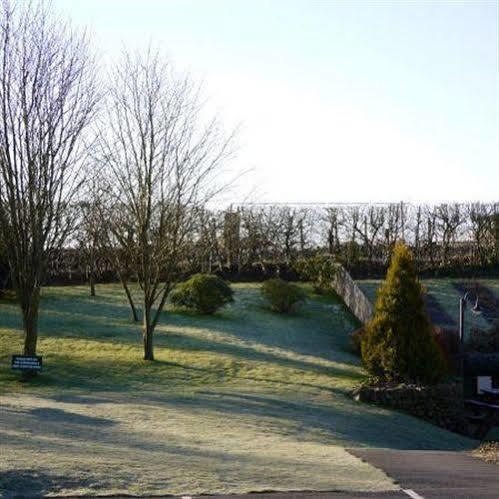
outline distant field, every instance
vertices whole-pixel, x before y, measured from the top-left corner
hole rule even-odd
[[[427,307],[434,324],[440,326],[453,327],[458,328],[459,306],[459,299],[462,294],[456,287],[457,284],[464,281],[463,279],[452,279],[442,278],[440,279],[423,279],[422,284],[426,287],[427,293]],[[357,283],[367,297],[374,303],[376,298],[376,292],[383,280],[356,280]],[[487,328],[488,324],[482,316],[476,316],[470,313],[469,307],[465,317],[465,334],[468,335],[470,327],[475,326],[482,328]],[[499,279],[480,279],[475,280],[487,287],[499,298]]]
[[[86,287],[45,288],[43,292],[39,352],[44,358],[45,372],[32,384],[19,383],[19,376],[9,370],[10,355],[21,351],[20,317],[14,304],[0,301],[0,490],[44,494],[193,494],[213,492],[244,492],[258,490],[384,490],[396,487],[385,474],[345,452],[344,447],[382,447],[402,449],[465,449],[473,446],[473,442],[406,415],[354,402],[344,395],[364,377],[358,358],[348,352],[347,333],[356,326],[353,318],[335,299],[313,295],[308,287],[309,301],[293,316],[282,316],[265,310],[256,284],[237,284],[234,303],[210,318],[170,309],[164,314],[156,335],[156,363],[142,362],[140,327],[129,322],[129,313],[120,288],[114,285],[99,286],[97,298],[91,298]]]

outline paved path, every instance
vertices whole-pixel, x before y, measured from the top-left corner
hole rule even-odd
[[[239,495],[201,496],[205,499],[209,497],[213,499],[342,499],[352,498],[381,499],[387,498],[440,499],[499,499],[499,467],[485,462],[462,452],[393,450],[381,449],[358,449],[347,449],[352,454],[364,460],[375,467],[381,469],[400,485],[401,490],[393,492],[361,493],[319,492],[260,493],[256,494]]]
[[[388,492],[374,492],[370,493],[354,492],[345,493],[337,492],[291,492],[255,493],[239,495],[198,496],[194,496],[190,499],[348,499],[352,498],[359,499],[409,499],[409,496],[400,491],[392,491]],[[183,496],[187,498],[192,496]]]
[[[349,449],[350,453],[366,461],[370,464],[384,471],[400,485],[403,490],[415,491],[414,499],[418,496],[426,498],[469,498],[478,499],[499,498],[499,469],[497,465],[487,463],[462,452],[389,450],[383,449]]]

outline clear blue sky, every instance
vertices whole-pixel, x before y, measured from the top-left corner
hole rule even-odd
[[[234,168],[253,169],[234,193],[235,199],[257,186],[257,201],[400,201],[499,200],[498,61],[498,9],[496,0],[440,1],[224,0],[54,0],[55,5],[69,14],[75,23],[87,25],[94,34],[96,47],[113,59],[123,43],[130,47],[158,44],[174,61],[176,66],[202,79],[211,103],[215,103],[228,127],[242,121],[239,155]]]

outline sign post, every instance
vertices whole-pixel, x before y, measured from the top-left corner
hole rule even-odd
[[[41,372],[42,368],[42,356],[13,355],[12,358],[11,367],[13,370],[28,371],[32,371]]]

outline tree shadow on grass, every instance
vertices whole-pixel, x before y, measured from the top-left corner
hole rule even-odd
[[[355,363],[355,357],[348,352],[348,332],[354,329],[354,320],[347,310],[332,297],[316,297],[309,301],[295,314],[277,314],[266,310],[257,288],[238,288],[235,295],[236,301],[213,316],[203,316],[170,308],[163,313],[156,336],[158,345],[168,346],[169,335],[162,332],[171,328],[207,330],[224,335],[228,340],[260,343],[265,346],[286,349],[302,355],[311,355],[330,360],[337,360]],[[41,336],[54,337],[71,337],[98,340],[114,339],[120,342],[137,342],[140,334],[140,324],[129,323],[129,312],[127,304],[109,300],[109,295],[105,294],[101,300],[91,298],[78,292],[67,295],[49,291],[44,297],[41,304],[40,327]],[[2,310],[2,325],[18,329],[21,325],[20,315],[13,309],[6,310],[4,306]]]
[[[361,379],[358,367],[359,359],[350,354],[339,354],[332,357],[337,361],[334,365],[302,359],[286,357],[286,352],[271,352],[258,349],[258,342],[249,345],[218,341],[191,334],[165,333],[159,330],[155,336],[156,347],[165,347],[174,352],[213,353],[249,362],[263,362],[282,367],[342,378]],[[117,339],[116,344],[137,346],[137,359],[122,361],[109,353],[109,359],[91,359],[91,352],[86,360],[72,359],[70,355],[62,356],[51,354],[45,357],[45,369],[39,380],[42,385],[46,379],[51,384],[68,386],[68,379],[77,386],[91,384],[108,384],[113,386],[122,383],[126,385],[128,378],[135,382],[134,375],[144,371],[140,378],[153,376],[162,365],[160,361],[148,364],[149,369],[145,368],[145,364],[141,361],[140,340],[136,330],[129,334],[124,334]],[[111,338],[93,333],[97,335],[88,339],[105,344],[108,350],[115,345]],[[41,337],[48,336],[47,332],[42,331]],[[43,355],[43,345],[38,352]],[[218,377],[225,377],[224,373],[220,372]],[[142,381],[148,383],[147,378]],[[213,357],[215,364],[217,359]]]
[[[280,366],[307,371],[312,371],[318,374],[325,374],[342,377],[348,376],[356,378],[359,378],[359,369],[353,366],[358,366],[360,362],[358,358],[352,358],[353,362],[346,363],[342,355],[334,366],[317,362],[291,358],[282,354],[259,350],[254,346],[208,340],[199,337],[169,334],[167,334],[164,342],[158,340],[158,345],[167,347],[171,350],[178,351],[207,352],[213,352],[251,361],[257,361],[274,363]],[[329,359],[332,361],[336,359]]]
[[[174,380],[179,378],[181,391],[185,386],[185,371],[189,372],[194,380],[197,375],[210,378],[212,382],[223,381],[218,371],[174,363],[160,362],[160,368],[168,371],[168,391],[162,390],[160,381],[157,389],[133,390],[140,387],[140,381],[133,377],[118,386],[112,387],[95,379],[84,390],[113,390],[108,392],[96,394],[90,401],[85,395],[63,396],[56,394],[44,397],[60,402],[88,404],[108,403],[125,404],[137,404],[141,406],[169,407],[177,409],[210,411],[224,418],[232,418],[245,414],[257,421],[261,418],[273,418],[276,422],[273,426],[273,431],[281,432],[279,420],[287,422],[281,430],[289,434],[289,423],[294,427],[290,435],[297,438],[334,440],[337,444],[353,447],[383,447],[397,449],[459,450],[473,447],[473,442],[406,414],[352,401],[347,395],[346,389],[311,383],[269,379],[247,375],[234,376],[234,381],[263,383],[283,388],[288,395],[275,395],[270,391],[261,395],[243,388],[218,390],[202,389],[185,394],[176,392]],[[311,396],[321,393],[323,402],[312,402]],[[297,398],[289,398],[294,389]],[[299,435],[304,431],[308,432],[306,438]],[[43,413],[44,417],[52,418],[50,413]],[[304,398],[301,394],[304,389],[306,394]],[[52,413],[57,417],[63,413]]]
[[[38,324],[40,337],[61,338],[77,338],[94,340],[114,338],[118,341],[128,338],[137,338],[140,331],[140,324],[131,322],[127,318],[126,313],[122,313],[125,307],[106,304],[102,305],[92,304],[88,307],[82,306],[78,299],[71,302],[71,309],[68,305],[69,301],[60,299],[53,302],[42,301]],[[8,328],[21,331],[22,325],[22,319],[20,311],[17,306],[8,306],[0,303],[0,327]]]
[[[355,402],[340,394],[333,394],[328,402],[316,403],[309,400],[299,401],[272,395],[259,395],[236,392],[204,390],[187,397],[161,398],[149,393],[143,399],[167,406],[184,407],[191,410],[198,409],[209,411],[228,418],[248,415],[256,422],[261,421],[262,427],[295,439],[304,441],[329,442],[333,445],[356,447],[379,447],[395,449],[442,450],[464,450],[477,445],[475,441],[454,434],[406,414]],[[269,420],[274,420],[273,425]]]
[[[24,469],[11,469],[13,470],[0,471],[0,492],[4,493],[3,497],[27,498],[44,497],[46,493],[56,493],[65,490],[79,488],[86,488],[91,489],[95,487],[95,478],[79,476],[68,474],[60,474],[48,473],[40,470]],[[108,486],[111,482],[101,480],[95,490]]]
[[[348,351],[348,333],[356,328],[356,320],[346,307],[334,296],[321,296],[310,294],[308,300],[293,314],[281,314],[269,311],[256,289],[239,289],[237,295],[237,301],[225,308],[224,313],[230,317],[231,321],[222,322],[215,329],[243,340],[259,342],[271,347],[281,347],[305,355],[310,355],[332,360],[341,353]],[[173,317],[173,323],[178,319]]]
[[[112,391],[121,392],[136,389],[150,390],[158,386],[163,387],[196,386],[242,379],[279,384],[300,386],[300,384],[265,376],[255,377],[240,374],[238,365],[231,363],[226,367],[222,364],[218,366],[204,367],[171,361],[157,360],[153,362],[146,362],[138,358],[134,361],[117,359],[89,359],[83,361],[69,357],[52,356],[50,360],[46,360],[43,373],[28,382],[31,389],[37,388],[82,391],[89,393],[97,391]],[[231,355],[274,363],[277,365],[323,375],[332,379],[345,380],[347,386],[354,380],[361,380],[363,377],[359,370],[348,365],[326,366],[283,358],[270,354],[259,354],[252,357],[253,353],[240,349],[228,348]],[[322,390],[333,390],[335,387],[311,383],[301,385]],[[6,367],[5,380],[12,381],[20,378],[17,373],[9,372]],[[337,389],[343,393],[347,389]],[[244,366],[240,368],[245,372]]]
[[[51,394],[48,398],[57,402],[72,404],[95,405],[108,403],[113,402],[113,399],[109,397],[105,397],[101,395],[97,396],[90,396],[82,394],[74,393],[60,393],[56,394]]]
[[[433,294],[427,293],[425,296],[425,305],[427,313],[430,318],[431,322],[436,325],[450,327],[457,327],[456,319],[451,316],[447,312],[441,305]]]
[[[347,397],[339,390],[329,390],[330,396],[316,400],[270,393],[260,394],[242,389],[236,391],[228,389],[219,390],[213,389],[188,393],[178,392],[161,393],[152,391],[124,397],[113,393],[110,398],[115,404],[135,404],[145,408],[149,406],[176,411],[180,410],[190,414],[199,414],[208,426],[213,418],[232,421],[233,428],[240,424],[242,429],[249,424],[261,427],[262,431],[275,433],[297,441],[305,441],[349,447],[378,447],[403,450],[461,450],[470,449],[477,445],[475,441],[454,434],[406,414],[356,402]],[[130,442],[129,445],[147,450],[147,447],[140,442]],[[114,443],[110,434],[103,437],[109,442]],[[166,444],[159,443],[153,447],[161,451],[161,446]],[[298,393],[301,388],[300,384],[295,384]],[[178,443],[183,450],[186,445]]]
[[[92,416],[88,416],[56,408],[34,408],[29,410],[29,415],[34,417],[42,421],[48,420],[53,423],[61,423],[75,425],[91,425],[92,427],[99,426],[111,426],[115,424],[115,422],[111,420]]]

